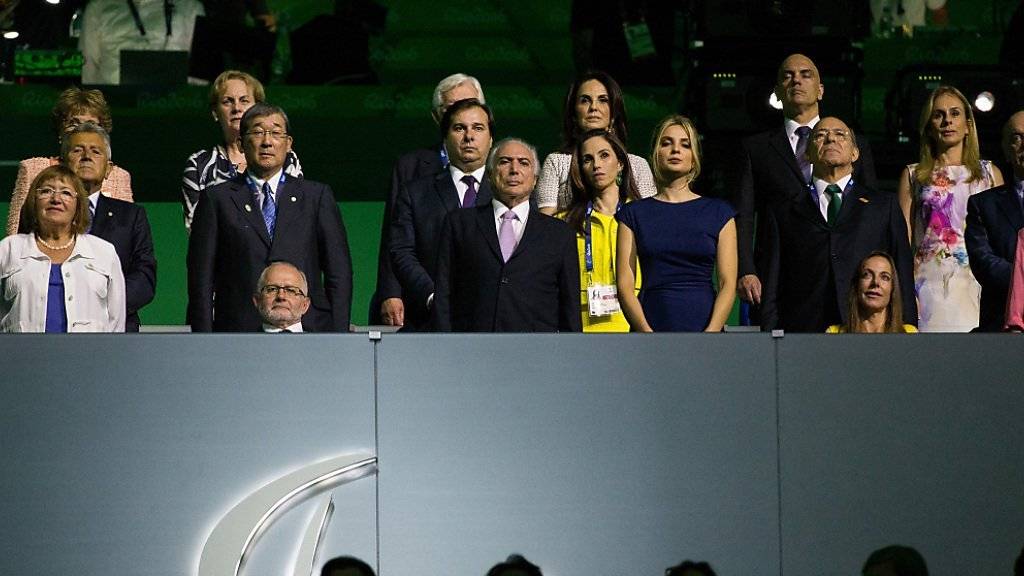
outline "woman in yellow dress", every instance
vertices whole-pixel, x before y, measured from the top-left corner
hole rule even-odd
[[[615,215],[619,207],[626,202],[641,198],[633,176],[625,147],[614,134],[605,130],[598,129],[586,132],[578,142],[571,164],[569,182],[572,194],[571,201],[566,210],[558,215],[576,231],[579,250],[582,324],[584,332],[629,332],[630,328],[619,305],[616,289],[615,254],[618,225]],[[640,286],[639,273],[635,285]]]

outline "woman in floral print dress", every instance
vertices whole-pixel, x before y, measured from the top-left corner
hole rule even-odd
[[[920,163],[909,165],[899,184],[900,203],[908,223],[912,246],[915,250],[915,290],[918,298],[919,328],[922,332],[966,332],[978,326],[981,287],[970,270],[964,238],[968,196],[1001,184],[1003,180],[998,168],[980,157],[978,138],[971,105],[960,91],[950,86],[940,86],[933,91],[922,112],[920,127]]]

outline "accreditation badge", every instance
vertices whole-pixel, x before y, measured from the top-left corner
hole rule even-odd
[[[620,311],[620,306],[617,296],[617,289],[615,285],[594,284],[587,287],[589,310],[590,317],[601,317],[610,316]]]

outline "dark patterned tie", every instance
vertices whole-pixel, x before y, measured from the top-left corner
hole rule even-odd
[[[806,156],[808,142],[811,129],[806,126],[801,126],[796,129],[798,140],[796,145],[795,154],[798,165],[803,175],[805,182],[810,182],[811,170],[811,166]]]
[[[276,219],[276,205],[269,184],[265,182],[262,187],[263,197],[262,214],[269,236],[273,241]]]
[[[464,195],[462,205],[463,208],[475,206],[477,196],[476,183],[474,176],[467,174],[460,179],[467,185],[467,189]]]

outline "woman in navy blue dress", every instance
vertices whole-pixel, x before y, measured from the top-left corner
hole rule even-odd
[[[651,162],[659,192],[653,197],[627,204],[618,212],[617,281],[620,303],[633,331],[718,332],[722,330],[734,304],[737,276],[737,244],[733,208],[723,200],[702,197],[691,191],[690,186],[700,173],[700,156],[698,136],[692,122],[686,117],[674,115],[663,120],[655,132]],[[639,297],[632,295],[637,259],[644,273]],[[711,276],[717,269],[718,289],[716,293]]]

